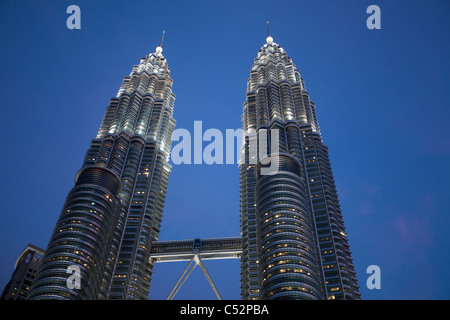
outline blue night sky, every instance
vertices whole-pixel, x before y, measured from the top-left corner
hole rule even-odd
[[[19,1],[7,0],[0,3],[1,132],[0,187],[2,207],[0,215],[0,289],[9,281],[16,258],[29,242],[45,248],[67,194],[72,187],[75,174],[80,168],[91,139],[95,137],[110,98],[115,96],[123,79],[139,61],[159,44],[162,30],[166,30],[163,53],[169,63],[176,96],[174,116],[178,127],[193,131],[194,121],[203,121],[203,129],[216,128],[222,131],[239,128],[247,81],[253,61],[266,38],[266,21],[270,19],[271,33],[275,42],[282,45],[301,72],[312,100],[316,103],[318,117],[324,141],[329,146],[332,165],[363,299],[450,299],[448,268],[450,262],[448,229],[450,224],[450,94],[450,3],[446,1],[383,1],[379,0],[317,1],[169,1]],[[160,240],[239,236],[239,175],[237,164],[202,165],[174,165],[169,182]],[[205,261],[207,268],[224,299],[239,299],[239,260]],[[165,299],[187,263],[156,264],[150,299]],[[214,293],[197,267],[175,298],[182,299],[215,299]],[[381,269],[381,290],[369,290],[366,286],[366,267],[377,264]],[[66,9],[71,3],[81,7],[81,30],[68,30]],[[372,4],[381,7],[381,30],[368,30],[366,8]]]

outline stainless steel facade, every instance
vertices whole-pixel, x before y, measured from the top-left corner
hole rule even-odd
[[[118,93],[110,102],[97,135],[92,141],[81,170],[76,179],[75,186],[69,194],[47,248],[43,263],[30,296],[31,299],[147,299],[153,267],[150,258],[151,242],[158,239],[168,180],[171,167],[168,162],[172,133],[176,122],[172,117],[175,97],[172,91],[172,81],[167,63],[160,45],[156,51],[143,58],[123,80]],[[66,271],[70,265],[80,266],[81,270],[81,289],[68,289],[66,282],[68,275]]]
[[[283,48],[269,35],[264,46],[260,49],[252,67],[247,85],[246,101],[243,106],[242,124],[245,133],[242,153],[243,157],[239,166],[240,178],[241,229],[243,245],[241,264],[241,299],[359,299],[360,295],[329,159],[327,147],[323,144],[313,103],[298,70]],[[271,161],[276,161],[278,169],[270,174],[261,174],[262,164],[261,154],[267,154]],[[252,147],[250,132],[254,132],[258,146]],[[276,132],[278,136],[275,144],[272,139]]]
[[[75,185],[69,193],[51,237],[30,295],[28,299],[96,299],[100,292],[103,275],[107,270],[107,259],[113,239],[114,230],[118,221],[119,203],[118,194],[120,183],[117,175],[105,168],[92,166],[82,169],[77,175]],[[67,281],[71,274],[70,270],[75,266],[80,270],[81,287],[77,289],[68,287]]]

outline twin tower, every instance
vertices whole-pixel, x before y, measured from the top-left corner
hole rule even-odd
[[[239,241],[239,257],[241,261],[241,299],[361,299],[326,146],[322,141],[314,105],[310,98],[300,73],[284,50],[269,34],[264,45],[259,51],[250,72],[242,116],[244,136],[242,147],[242,158],[239,164],[240,178],[241,237]],[[167,61],[162,55],[162,42],[154,52],[143,58],[124,79],[116,96],[111,99],[96,137],[92,140],[81,169],[75,177],[75,184],[67,197],[51,237],[34,284],[28,299],[148,299],[154,261],[151,254],[157,247],[160,252],[171,246],[157,246],[165,198],[171,166],[169,161],[172,133],[175,127],[173,111],[175,97],[172,91],[172,81]],[[67,284],[72,270],[79,270],[80,285],[75,287]],[[251,141],[264,141],[255,146]],[[264,172],[268,165],[275,169]]]

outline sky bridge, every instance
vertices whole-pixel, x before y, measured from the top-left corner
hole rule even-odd
[[[189,262],[167,298],[167,300],[172,300],[181,287],[187,279],[196,266],[199,265],[216,295],[220,301],[221,297],[215,285],[201,260],[220,259],[240,259],[242,252],[242,239],[239,237],[232,237],[230,238],[224,238],[196,239],[187,240],[159,241],[153,242],[150,257],[150,262],[155,263],[170,262],[189,261]]]

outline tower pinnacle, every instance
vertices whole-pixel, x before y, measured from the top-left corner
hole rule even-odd
[[[158,47],[156,47],[156,52],[159,56],[162,53],[163,49],[162,50],[162,45],[164,37],[165,31],[163,31],[160,43]]]
[[[269,23],[269,21],[265,22],[267,23],[267,29],[268,37],[266,39],[267,44],[271,45],[273,43],[273,39],[270,34]]]

